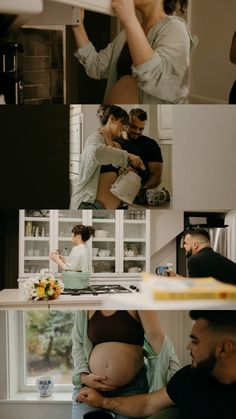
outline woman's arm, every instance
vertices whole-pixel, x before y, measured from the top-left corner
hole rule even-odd
[[[89,373],[88,360],[88,356],[92,349],[92,342],[85,342],[85,338],[87,331],[88,313],[82,310],[77,312],[76,311],[74,325],[72,331],[72,356],[74,364],[74,368],[72,377],[74,385],[81,386],[82,383],[81,378],[81,374],[85,372],[85,373]]]
[[[63,269],[65,269],[65,264],[63,260],[60,256],[59,253],[53,252],[50,255],[50,259],[56,263]]]
[[[145,169],[145,167],[140,157],[123,150],[104,145],[105,144],[99,145],[93,144],[91,148],[91,153],[94,153],[96,158],[97,162],[102,165],[111,164],[122,167],[128,167],[129,163],[130,163],[136,168]]]
[[[91,77],[95,79],[107,79],[113,50],[113,42],[110,42],[107,47],[97,52],[94,46],[90,41],[84,26],[84,10],[82,9],[81,15],[80,24],[76,26],[72,26],[72,28],[74,35],[77,48],[75,55],[79,62],[83,65],[85,69],[87,74]]]
[[[158,315],[157,311],[151,310],[141,310],[143,311],[138,311],[138,314],[142,323],[147,341],[149,342],[155,352],[158,354],[161,350],[162,345],[164,340],[165,334],[161,326]]]
[[[234,64],[236,64],[236,31],[235,31],[232,41],[230,52],[230,61]]]
[[[134,0],[113,0],[112,5],[125,30],[133,64],[135,66],[142,64],[150,59],[153,55],[154,51],[150,45],[136,15],[134,4]]]
[[[72,27],[77,47],[78,48],[84,47],[86,45],[90,42],[85,29],[84,24],[84,9],[80,8],[80,20],[79,25],[73,26]]]

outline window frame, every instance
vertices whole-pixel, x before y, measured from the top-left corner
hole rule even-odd
[[[0,367],[2,374],[0,389],[0,399],[11,399],[22,393],[37,393],[36,383],[34,384],[27,384],[26,379],[26,367],[25,324],[26,310],[7,310],[1,312],[0,319],[0,329],[2,332],[2,336],[0,362]],[[72,394],[73,386],[72,384],[54,384],[54,393],[61,393]]]

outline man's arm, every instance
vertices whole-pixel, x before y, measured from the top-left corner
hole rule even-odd
[[[146,189],[149,188],[154,188],[158,186],[161,182],[162,181],[163,163],[157,162],[149,162],[148,165],[149,170],[150,174],[148,181],[146,182],[144,186]]]
[[[85,387],[80,390],[79,394],[76,399],[87,404],[94,407],[101,407],[122,415],[133,417],[141,417],[150,416],[166,408],[174,405],[173,401],[169,397],[165,388],[152,393],[147,394],[143,394],[131,396],[115,397],[107,398],[103,396],[95,390],[90,388]]]

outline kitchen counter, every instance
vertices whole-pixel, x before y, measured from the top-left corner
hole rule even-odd
[[[104,296],[102,295],[95,296],[93,295],[83,295],[77,296],[65,295],[61,295],[58,299],[54,300],[36,301],[25,301],[22,294],[22,291],[18,289],[5,289],[0,292],[0,310],[12,309],[37,310],[76,310],[81,309],[81,310],[90,308],[93,309],[97,309],[101,308],[103,302]]]
[[[179,310],[202,309],[236,309],[236,300],[167,300],[152,300],[147,292],[135,292],[131,294],[121,294],[111,295],[105,294],[96,296],[92,295],[82,295],[78,296],[62,295],[57,300],[41,301],[24,301],[22,293],[19,289],[6,289],[0,292],[0,310],[14,309],[33,310],[71,310],[102,309],[116,309],[157,310]]]

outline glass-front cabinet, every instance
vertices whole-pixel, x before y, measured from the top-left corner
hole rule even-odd
[[[50,252],[57,249],[62,256],[66,258],[71,252],[73,245],[71,239],[71,230],[76,224],[91,225],[95,228],[95,235],[87,242],[90,248],[91,256],[91,270],[93,278],[100,278],[137,277],[140,272],[150,270],[150,211],[110,210],[20,210],[19,233],[19,276],[24,277],[31,276],[43,269],[48,269],[56,275],[58,272],[58,266],[54,262],[50,261]]]

